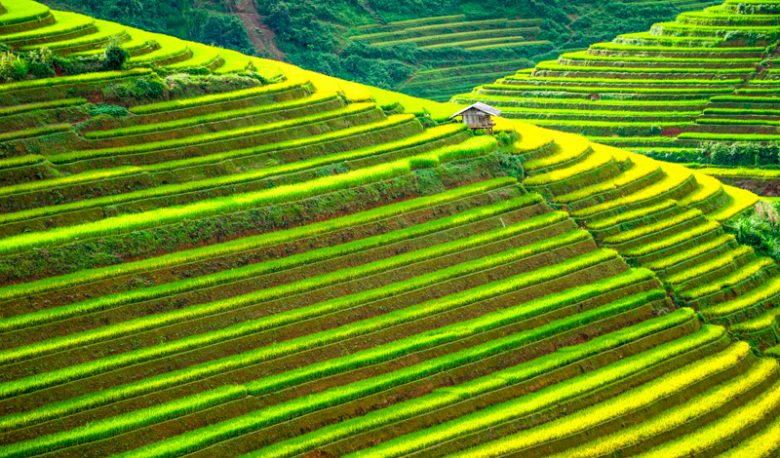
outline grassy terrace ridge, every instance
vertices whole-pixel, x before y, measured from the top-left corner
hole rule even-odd
[[[778,373],[780,270],[771,258],[727,233],[722,223],[750,211],[760,197],[712,178],[720,168],[694,170],[595,142],[575,132],[588,127],[604,142],[630,140],[643,145],[675,145],[678,134],[708,134],[735,115],[740,102],[713,102],[709,95],[745,84],[741,74],[681,72],[664,84],[656,72],[591,73],[521,72],[443,104],[322,75],[287,64],[39,7],[25,0],[1,0],[0,37],[34,37],[25,50],[51,45],[53,52],[96,57],[114,34],[134,53],[126,64],[151,67],[0,83],[0,399],[0,456],[300,456],[434,456],[515,452],[532,456],[656,453],[777,453]],[[356,34],[384,40],[413,39],[542,26],[535,18],[507,19],[447,15],[357,29]],[[472,131],[449,116],[475,100],[498,105],[507,116],[496,118],[495,135]],[[722,53],[685,43],[679,57],[705,60],[759,58],[766,46],[723,42]],[[421,71],[408,85],[469,85],[454,66]],[[2,18],[23,6],[47,13],[3,28]],[[502,67],[478,61],[469,69],[496,76],[524,62],[519,58]],[[606,62],[643,46],[623,45],[608,50]],[[751,117],[774,116],[771,106],[754,104]],[[599,95],[616,90],[637,93],[631,100]],[[545,91],[579,90],[578,95],[547,97]],[[643,88],[674,99],[642,98]],[[544,129],[562,123],[571,133]],[[643,63],[663,59],[639,54]]]

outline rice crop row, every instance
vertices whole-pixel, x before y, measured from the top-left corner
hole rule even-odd
[[[661,232],[669,228],[688,221],[703,215],[700,210],[693,208],[671,217],[663,219],[654,223],[646,225],[630,230],[624,231],[618,234],[605,238],[604,242],[608,244],[618,244],[627,242],[644,236]]]
[[[130,108],[131,112],[138,115],[150,114],[177,110],[205,105],[221,103],[247,98],[287,91],[294,88],[304,86],[309,83],[299,80],[288,80],[281,83],[267,85],[232,91],[187,98],[177,99],[168,101],[142,105],[137,105]]]
[[[728,440],[733,435],[762,421],[773,421],[780,406],[780,381],[768,388],[755,399],[733,411],[721,418],[698,429],[692,433],[658,447],[642,455],[647,458],[658,457],[670,458],[685,457],[704,452]]]
[[[195,126],[201,124],[221,121],[266,113],[319,104],[326,101],[337,99],[337,94],[317,93],[312,96],[273,104],[256,106],[235,110],[219,111],[209,114],[192,117],[177,119],[170,121],[151,124],[144,124],[107,130],[96,130],[84,132],[84,137],[91,139],[101,139],[132,135],[136,135]]]
[[[403,281],[258,319],[221,330],[160,345],[121,354],[0,384],[0,398],[5,398],[74,380],[117,368],[160,357],[209,343],[261,331],[361,305],[369,301],[382,299],[492,267],[519,260],[558,246],[583,240],[584,234],[575,232],[524,247],[514,248],[498,254],[455,265],[445,269]],[[220,360],[219,364],[212,362],[206,366],[225,369],[232,364],[246,365],[248,361],[259,362],[381,329],[392,322],[398,324],[455,308],[506,292],[546,281],[614,258],[616,253],[610,249],[591,252],[558,264],[515,276],[504,281],[491,283],[467,292],[453,295],[446,300],[436,300],[387,314],[355,324],[318,333],[316,337],[306,336]],[[60,348],[108,339],[205,316],[205,313],[215,313],[234,310],[246,297],[204,304],[177,311],[147,316],[113,325],[55,338],[33,345],[40,349],[55,346]],[[18,348],[19,352],[32,352],[32,346]],[[321,279],[314,277],[311,284]]]
[[[60,132],[65,132],[71,130],[72,126],[66,122],[61,124],[57,124],[47,125],[40,127],[18,130],[8,132],[0,133],[0,142],[3,142],[25,138],[47,135]]]
[[[106,196],[59,205],[29,209],[0,216],[0,223],[5,223],[61,213],[69,211],[120,204],[124,202],[160,197],[236,185],[285,174],[298,172],[333,163],[360,159],[375,154],[376,150],[369,148],[314,158],[273,167],[224,176],[154,187],[126,193]],[[429,153],[412,157],[409,164],[413,168],[426,167],[438,165],[438,161],[444,162],[458,159],[459,154],[465,157],[481,155],[494,150],[497,144],[493,137],[473,137],[459,144],[443,147]],[[397,115],[409,120],[414,119],[413,115]],[[419,161],[426,158],[426,165]]]
[[[291,456],[344,439],[361,432],[377,428],[416,416],[426,414],[437,409],[531,379],[572,363],[644,337],[679,324],[691,318],[691,313],[683,309],[664,317],[651,320],[602,336],[595,338],[588,342],[556,351],[527,362],[455,386],[435,390],[429,394],[374,411],[360,417],[349,419],[320,429],[252,452],[246,457],[257,457],[278,458]],[[722,335],[722,330],[706,327],[695,336],[701,340],[711,339]]]
[[[561,437],[567,434],[573,434],[628,413],[652,404],[685,389],[735,365],[741,360],[749,355],[749,346],[740,341],[721,353],[714,355],[662,376],[637,388],[586,409],[581,410],[571,415],[519,433],[463,451],[454,455],[460,457],[485,457],[517,451]]]
[[[271,189],[245,193],[205,200],[190,204],[133,214],[128,214],[104,219],[100,221],[67,227],[62,227],[43,232],[37,232],[8,237],[0,248],[0,256],[32,248],[68,242],[77,237],[81,239],[125,232],[223,213],[240,211],[244,209],[287,201],[303,199],[320,194],[392,178],[408,173],[416,167],[433,165],[431,161],[435,159],[447,159],[484,154],[486,145],[472,145],[467,148],[447,148],[420,157],[403,159],[338,175],[314,179],[303,183],[281,186]]]
[[[259,135],[279,130],[356,114],[377,110],[376,106],[372,103],[355,103],[342,108],[321,113],[317,113],[292,119],[265,124],[196,135],[188,137],[109,148],[91,149],[56,154],[48,156],[50,161],[58,164],[94,158],[142,153],[166,149],[179,148],[233,139],[239,137]]]
[[[682,426],[687,422],[732,402],[776,375],[778,371],[775,360],[764,359],[755,364],[749,371],[691,399],[687,402],[669,409],[641,423],[569,450],[554,457],[560,458],[564,455],[573,458],[600,456],[616,453],[625,448],[636,446],[647,440]],[[616,400],[609,403],[592,407],[577,415],[570,416],[566,423],[581,420],[583,415],[610,415],[601,412],[611,407]]]
[[[722,334],[722,329],[708,327],[699,332],[656,347],[636,355],[625,358],[620,361],[563,382],[544,388],[533,393],[462,416],[454,420],[398,437],[374,447],[354,453],[350,457],[394,457],[428,448],[452,438],[476,432],[500,423],[520,418],[559,404],[564,401],[587,393],[612,383],[616,383],[671,358],[689,351],[714,340]],[[748,345],[738,344],[727,351],[704,360],[709,363],[732,364],[749,354]],[[706,373],[707,366],[702,367],[701,362],[698,367]]]
[[[0,319],[0,330],[7,331],[44,323],[142,301],[149,300],[268,274],[303,265],[350,254],[428,234],[502,214],[540,201],[539,196],[531,194],[486,207],[482,207],[408,228],[333,246],[312,250],[299,254],[216,273],[133,290],[128,292],[110,294],[85,301],[58,307],[49,308],[31,313]],[[450,252],[456,247],[452,244],[445,244],[349,269],[336,274],[319,276],[302,283],[306,289],[335,283],[344,279],[385,270],[391,266],[400,266],[413,262],[432,258]],[[513,226],[507,230],[497,231],[507,237],[517,231],[532,230],[560,221],[567,216],[560,212],[552,212]],[[273,294],[267,291],[259,295],[252,295],[241,298],[233,298],[229,302],[234,304],[258,302],[262,298],[277,297],[286,293]],[[463,240],[464,246],[487,242],[495,234],[490,233]],[[0,359],[7,359],[7,353],[0,351]]]
[[[33,111],[68,107],[87,103],[86,99],[78,97],[74,98],[63,98],[34,103],[22,104],[0,107],[0,116],[8,116]]]
[[[256,395],[270,392],[310,380],[389,360],[412,351],[417,351],[468,337],[570,305],[639,282],[652,278],[651,272],[643,269],[636,269],[589,284],[570,288],[564,291],[483,315],[467,321],[449,324],[434,331],[414,335],[372,348],[337,358],[311,364],[250,382],[246,388]],[[259,351],[249,354],[215,361],[95,392],[88,393],[72,399],[47,405],[30,411],[0,417],[0,430],[12,429],[135,396],[188,380],[194,379],[256,362]],[[624,338],[603,338],[592,345],[597,348],[606,345],[617,346],[629,338],[638,338],[637,334],[646,334],[662,328],[669,327],[691,318],[690,311],[678,312],[670,316],[620,333]],[[583,317],[569,317],[565,322],[583,324],[604,315],[605,310],[610,313],[629,308],[663,297],[663,291],[653,290],[624,299]],[[465,351],[466,355],[483,357],[526,344],[526,336],[510,337],[491,341]],[[479,295],[479,291],[467,291],[451,297],[469,301],[469,296]],[[593,353],[593,348],[585,346],[581,348],[584,354]],[[454,361],[446,356],[443,361]],[[577,357],[575,353],[568,354]]]
[[[516,179],[509,177],[501,177],[456,188],[440,193],[378,207],[374,209],[286,230],[242,238],[232,241],[172,253],[157,257],[115,265],[81,271],[56,277],[52,277],[4,287],[0,289],[0,299],[4,300],[31,295],[75,285],[79,285],[124,275],[148,271],[225,256],[244,251],[253,250],[314,236],[392,217],[408,212],[456,201],[496,189],[516,184]]]
[[[689,299],[701,298],[707,295],[715,293],[722,290],[726,290],[731,287],[758,273],[764,269],[775,264],[771,258],[759,258],[743,266],[728,275],[724,276],[693,289],[688,290],[683,293],[683,297]]]
[[[218,423],[187,433],[130,452],[124,456],[170,456],[198,448],[310,412],[342,403],[384,390],[399,384],[413,380],[519,346],[525,345],[570,329],[576,328],[617,312],[635,307],[642,302],[636,298],[628,298],[624,301],[612,304],[571,317],[558,320],[537,328],[492,341],[467,350],[444,356],[386,374],[310,395],[239,417]],[[247,385],[247,389],[251,393],[254,382]]]

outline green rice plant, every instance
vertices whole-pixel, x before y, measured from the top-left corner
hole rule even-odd
[[[98,169],[83,173],[45,180],[18,183],[10,186],[0,187],[0,196],[6,196],[26,192],[38,190],[53,189],[60,186],[65,186],[97,180],[140,173],[142,168],[134,166],[128,166],[108,169]],[[36,163],[41,161],[34,161],[30,163]],[[31,156],[21,156],[27,158]]]
[[[292,119],[265,124],[196,135],[189,137],[166,140],[119,147],[75,151],[48,156],[52,163],[59,164],[94,158],[143,153],[166,149],[179,148],[221,141],[229,140],[238,137],[259,135],[279,130],[338,118],[378,110],[373,103],[355,103],[342,108],[321,113],[317,113]]]
[[[78,97],[74,98],[61,98],[35,103],[21,104],[17,105],[0,107],[0,116],[7,116],[39,110],[45,110],[49,109],[62,108],[79,105],[86,104],[87,100],[83,98]]]
[[[734,103],[774,103],[777,101],[777,97],[763,96],[730,95],[729,95],[727,96],[713,96],[712,100],[713,102]]]
[[[240,173],[167,185],[163,185],[122,194],[117,194],[52,206],[35,208],[0,216],[0,222],[12,222],[74,210],[83,210],[89,208],[110,206],[132,201],[162,197],[217,188],[225,186],[232,186],[285,174],[300,172],[329,164],[360,159],[372,155],[393,145],[384,144],[377,148],[366,148],[332,155],[318,156],[311,159]],[[496,148],[498,142],[491,136],[481,136],[471,138],[459,144],[443,147],[431,152],[413,156],[409,161],[411,169],[437,166],[440,161],[448,161],[487,154]],[[37,187],[35,184],[23,184],[11,188],[12,191]],[[418,161],[422,158],[435,158],[429,165],[423,165]],[[397,115],[408,121],[414,120],[413,114]],[[148,167],[137,172],[149,171]]]
[[[755,389],[778,374],[778,365],[776,361],[768,359],[762,359],[744,374],[729,380],[681,404],[668,409],[640,423],[566,451],[553,457],[558,458],[564,457],[579,458],[610,455],[628,447],[634,447],[652,438],[681,426],[690,421],[724,406]],[[609,418],[610,414],[606,411],[616,400],[588,408],[580,413],[568,417],[566,423],[581,421],[584,415],[597,415],[601,414],[602,418]]]
[[[63,123],[59,124],[46,125],[41,127],[19,130],[2,133],[0,133],[0,142],[4,142],[8,141],[37,136],[49,135],[50,134],[69,131],[72,127],[69,123]]]
[[[284,82],[238,90],[200,96],[134,106],[129,109],[133,114],[142,115],[172,111],[206,105],[222,103],[236,100],[281,92],[285,92],[298,87],[306,86],[309,82],[298,80],[288,80]]]
[[[778,323],[778,317],[780,317],[780,307],[776,308],[772,308],[756,318],[745,321],[743,321],[732,326],[731,330],[737,333],[751,333],[772,328],[772,326]]]
[[[52,42],[57,36],[70,34],[79,31],[85,31],[94,30],[94,19],[90,17],[74,13],[62,11],[55,12],[56,21],[52,24],[41,27],[0,36],[0,41],[7,44],[27,44],[27,42],[42,39],[47,39]]]
[[[394,46],[404,44],[415,44],[421,47],[447,42],[454,42],[496,37],[513,37],[533,34],[539,31],[539,27],[512,27],[510,28],[505,28],[443,34],[409,38],[373,43],[374,46]]]
[[[628,301],[622,303],[612,304],[584,313],[582,317],[577,316],[559,320],[537,328],[483,344],[473,348],[437,358],[409,367],[347,385],[308,395],[300,398],[202,428],[129,452],[123,456],[167,456],[201,448],[241,433],[257,429],[308,413],[356,399],[463,364],[521,345],[525,345],[570,329],[590,323],[594,320],[637,305]],[[246,385],[251,394],[253,383]]]
[[[619,382],[668,359],[683,354],[722,337],[723,333],[722,328],[707,327],[696,333],[658,346],[579,376],[503,403],[494,405],[441,424],[397,437],[374,447],[359,451],[349,456],[394,457],[422,450],[450,439],[479,431],[501,423],[536,413],[610,384]],[[726,351],[703,360],[712,364],[709,369],[716,371],[715,363],[721,366],[733,364],[747,355],[749,351],[748,345],[740,343],[731,347]],[[708,373],[708,366],[698,363],[698,368],[701,376]]]
[[[585,93],[589,94],[594,92],[605,93],[668,94],[702,94],[729,93],[733,92],[733,88],[729,86],[723,87],[633,87],[621,87],[619,81],[613,86],[560,86],[546,85],[542,86],[538,85],[502,84],[485,84],[480,87],[486,90],[490,90],[506,92],[521,92],[525,93],[534,92],[562,92]]]
[[[378,32],[366,34],[352,35],[350,39],[361,41],[366,41],[373,44],[379,44],[389,41],[396,41],[406,38],[417,38],[426,37],[434,35],[454,34],[471,31],[486,31],[516,27],[539,26],[541,21],[537,19],[518,19],[493,18],[489,19],[466,21],[457,21],[434,24],[425,24],[412,27],[407,27],[399,30]],[[391,40],[382,41],[386,38],[390,38]]]
[[[570,109],[591,108],[624,110],[632,101],[622,100],[600,100],[578,99],[520,97],[479,93],[475,95],[471,94],[456,96],[452,99],[456,102],[463,104],[473,103],[480,101],[503,107],[532,107],[548,108],[552,106],[572,107]],[[684,107],[691,107],[691,109],[702,108],[708,104],[708,100],[702,99],[693,100],[678,100],[674,101],[675,110]],[[642,108],[652,108],[656,111],[669,108],[669,101],[641,100],[641,106],[637,107],[630,105],[635,110]]]
[[[297,309],[293,309],[216,332],[177,341],[169,344],[126,353],[0,384],[0,398],[5,398],[74,380],[115,368],[168,355],[175,349],[182,350],[199,346],[217,338],[222,340],[250,332],[257,332],[361,305],[369,301],[382,299],[492,267],[516,261],[556,247],[561,243],[573,243],[588,235],[575,232],[570,234],[456,265],[414,278]],[[436,311],[441,312],[499,294],[547,281],[555,277],[557,272],[562,275],[612,259],[617,255],[612,250],[599,250],[554,265],[518,275],[499,284],[492,283],[468,292],[452,296],[447,300],[439,300],[383,315],[374,319],[279,343],[270,348],[265,348],[222,359],[219,368],[225,368],[231,365],[244,365],[274,358],[381,329],[385,326],[416,320]],[[240,297],[235,300],[204,304],[182,310],[147,316],[109,326],[60,337],[42,343],[37,348],[81,344],[103,340],[204,316],[204,312],[215,313],[233,310],[247,297]],[[29,352],[23,347],[19,347],[18,352]],[[279,298],[285,296],[273,296],[267,299]],[[316,283],[316,276],[310,283]],[[187,374],[198,373],[189,370]]]
[[[3,84],[0,88],[0,93],[11,93],[15,91],[36,89],[41,88],[51,88],[61,86],[73,85],[111,81],[120,79],[148,75],[152,71],[149,69],[133,69],[122,71],[96,72],[86,73],[78,75],[54,77],[23,81],[14,83]]]
[[[596,426],[600,423],[645,407],[674,394],[709,377],[734,366],[750,354],[749,347],[745,342],[739,342],[719,354],[711,356],[669,373],[641,386],[588,408],[580,410],[570,415],[521,432],[456,453],[455,457],[487,457],[524,449]],[[485,410],[495,410],[501,412],[497,407]]]
[[[669,248],[683,242],[713,231],[716,231],[722,227],[714,221],[708,221],[708,222],[687,230],[679,232],[673,235],[654,242],[631,248],[623,253],[627,256],[642,256]]]
[[[703,313],[708,317],[724,317],[764,302],[779,294],[780,294],[780,278],[774,277],[768,280],[759,288],[755,288],[743,294],[736,298],[707,308]]]
[[[764,108],[757,108],[753,109],[749,108],[721,108],[717,107],[715,108],[707,108],[702,112],[706,115],[723,115],[744,116],[748,115],[753,116],[780,116],[780,110]]]
[[[696,124],[709,125],[718,125],[722,124],[731,125],[757,125],[780,126],[780,120],[760,119],[754,119],[746,118],[748,119],[730,118],[716,118],[712,117],[710,118],[700,118],[696,120]]]
[[[392,21],[382,25],[372,24],[362,25],[357,27],[357,30],[362,30],[379,29],[383,30],[396,29],[403,29],[422,25],[455,22],[461,21],[465,19],[465,14],[457,14],[455,15],[448,15],[418,18],[396,21]]]
[[[679,272],[664,279],[671,284],[679,284],[690,280],[722,267],[733,262],[739,258],[753,254],[753,249],[745,245],[740,245],[739,247],[722,254],[690,268]]]
[[[754,58],[712,58],[666,57],[651,57],[630,55],[626,56],[616,56],[598,55],[590,54],[586,51],[580,51],[578,52],[561,54],[560,58],[566,59],[598,62],[602,61],[607,62],[657,62],[661,65],[671,63],[691,63],[693,68],[696,64],[704,62],[721,64],[727,67],[737,64],[750,65],[758,60]]]
[[[588,223],[588,227],[593,230],[601,230],[613,227],[619,224],[644,218],[675,207],[677,204],[674,200],[668,199],[654,205],[639,208],[601,219],[596,220]]]
[[[311,364],[257,380],[247,385],[255,394],[264,393],[340,372],[386,361],[404,354],[474,335],[569,305],[651,278],[653,274],[643,269],[635,269],[591,284],[576,287],[522,304],[497,311],[463,322],[456,322],[439,328],[434,332],[427,332],[410,336],[390,343],[334,359]],[[135,382],[90,393],[68,400],[51,404],[26,412],[0,417],[0,431],[43,421],[83,409],[102,405],[135,396],[179,382],[209,375],[205,368],[237,367],[227,359],[145,379]],[[591,346],[575,346],[580,353],[573,352],[566,355],[576,359],[588,354],[592,354],[605,345],[617,346],[626,341],[691,319],[690,311],[684,312],[678,311],[668,317],[622,331],[619,336],[603,337]],[[527,344],[528,334],[491,341],[460,353],[458,357],[447,356],[438,360],[445,364],[463,364],[463,356],[469,361]],[[663,291],[654,290],[621,300],[587,316],[570,317],[564,322],[570,324],[574,321],[583,324],[597,317],[663,297]],[[241,358],[245,364],[251,364],[252,355]],[[560,327],[560,322],[547,328]],[[566,364],[558,358],[554,358],[556,362]],[[530,336],[536,336],[538,332],[532,332]],[[428,363],[428,371],[433,367]]]
[[[32,165],[40,163],[45,162],[45,157],[38,155],[25,155],[4,159],[0,159],[0,169],[8,169]]]
[[[668,80],[641,78],[623,78],[619,79],[611,78],[556,77],[534,77],[526,75],[516,75],[506,77],[505,80],[516,81],[522,81],[528,84],[546,84],[550,82],[559,83],[569,83],[580,84],[620,86],[635,85],[657,86],[704,85],[738,85],[743,83],[743,80],[737,78],[727,79],[682,79]]]
[[[671,22],[661,22],[653,25],[653,29],[660,31],[665,35],[670,34],[679,34],[685,36],[689,35],[694,36],[704,36],[702,37],[713,36],[722,37],[732,30],[737,30],[744,33],[751,32],[772,36],[776,36],[778,32],[777,26],[746,26],[742,25],[737,27],[720,25],[714,26],[686,24]]]
[[[724,67],[722,68],[695,68],[683,67],[679,68],[671,67],[619,67],[593,66],[595,67],[565,65],[554,62],[544,62],[537,64],[537,70],[573,72],[599,72],[622,73],[691,73],[714,74],[750,74],[755,73],[755,68],[751,67],[737,68]]]
[[[616,51],[639,52],[653,52],[676,53],[697,53],[728,54],[733,53],[737,54],[746,53],[764,53],[765,47],[690,47],[678,46],[680,47],[645,45],[635,45],[611,42],[602,42],[590,45],[590,49],[600,49]]]
[[[161,208],[156,210],[107,218],[99,221],[73,226],[56,228],[49,231],[23,234],[6,238],[0,248],[0,256],[34,248],[65,243],[75,240],[133,231],[163,224],[171,224],[185,220],[206,217],[222,213],[235,212],[250,208],[282,202],[303,199],[341,189],[354,187],[403,175],[411,172],[411,158],[399,160],[338,175],[315,179],[297,184],[285,185],[270,189],[231,195],[226,197],[219,197],[185,205]]]
[[[282,150],[300,148],[330,141],[334,141],[394,127],[410,121],[407,115],[392,115],[378,122],[363,124],[318,135],[314,135],[302,138],[267,144],[246,148],[193,157],[143,166],[145,170],[152,171],[173,170],[178,168],[198,165],[215,163],[227,160],[247,157]],[[427,135],[431,141],[466,130],[465,124],[449,124],[426,130],[422,135]],[[377,151],[381,150],[381,145],[376,145]]]
[[[317,93],[308,97],[272,104],[255,106],[234,110],[220,111],[198,116],[176,119],[171,121],[149,124],[143,124],[108,130],[96,130],[84,132],[84,137],[91,139],[101,139],[132,135],[137,135],[195,126],[202,124],[258,115],[271,112],[280,111],[303,107],[337,99],[337,93]]]
[[[703,216],[703,213],[699,210],[694,208],[650,224],[644,225],[634,229],[625,231],[605,238],[604,242],[608,244],[620,244],[648,235],[661,232],[669,228],[696,218]]]
[[[613,210],[620,207],[631,205],[635,205],[658,197],[676,188],[692,179],[692,175],[688,175],[683,172],[678,174],[668,174],[658,181],[653,184],[633,193],[579,210],[575,211],[575,216],[584,217],[589,217],[607,211]]]
[[[674,118],[689,118],[698,116],[701,112],[683,112],[675,111],[663,112],[604,110],[588,110],[586,111],[580,110],[546,108],[519,108],[509,107],[502,110],[505,115],[522,115],[531,116],[535,115],[539,118],[568,117],[583,119],[585,118],[590,119],[601,117],[608,118],[619,118],[617,119],[650,117],[659,119]],[[656,137],[665,140],[674,140],[673,138],[661,137]],[[603,137],[609,139],[613,137]]]
[[[780,404],[780,383],[779,381],[748,403],[713,422],[704,425],[693,432],[674,441],[666,443],[641,455],[648,458],[657,457],[671,458],[676,457],[686,457],[703,452],[722,443],[739,432],[760,422],[770,422],[775,420],[775,416]]]
[[[527,121],[539,126],[563,126],[588,127],[611,128],[617,129],[622,128],[654,128],[673,127],[680,128],[694,126],[695,122],[677,121],[640,121],[636,122],[628,121],[609,121],[583,120],[550,120],[541,119]]]
[[[0,26],[6,26],[43,19],[50,15],[50,10],[46,5],[32,0],[15,0],[11,2],[6,1],[3,6],[6,10],[4,14],[0,15]]]
[[[558,202],[569,203],[626,186],[627,185],[650,175],[658,171],[659,165],[651,161],[642,161],[632,161],[632,165],[623,173],[615,177],[605,181],[581,188],[581,189],[555,197]]]
[[[64,204],[56,207],[65,212],[68,208],[85,208],[89,206],[109,205],[139,198],[148,198],[246,182],[282,174],[293,173],[337,162],[352,160],[415,148],[430,142],[434,142],[463,131],[466,126],[459,124],[449,124],[429,129],[416,135],[355,150],[320,156],[295,162],[232,175],[174,184],[157,186],[152,189],[135,191],[119,195],[93,199],[86,199],[74,204]],[[81,173],[60,178],[21,183],[0,188],[0,195],[5,195],[40,190],[101,179],[144,173],[152,173],[181,168],[204,162],[197,158],[172,161],[142,166],[126,166]],[[414,116],[409,114],[391,116],[379,124],[371,124],[376,128],[395,125],[414,120]],[[44,207],[39,210],[31,209],[23,219],[33,217],[37,214],[49,212],[51,208]],[[21,217],[8,214],[5,221],[10,221]],[[280,144],[262,145],[270,150]],[[209,163],[215,159],[209,155]]]
[[[775,264],[771,258],[759,258],[739,268],[739,269],[723,277],[692,289],[687,290],[682,293],[682,296],[687,299],[691,299],[700,298],[728,288],[741,282],[760,272],[766,268]]]
[[[544,374],[564,366],[641,338],[691,319],[691,313],[678,311],[673,314],[658,318],[599,337],[582,344],[565,348],[532,360],[456,386],[437,389],[431,393],[353,418],[262,448],[245,456],[249,457],[280,458],[302,453],[336,441],[346,439],[353,435],[427,413],[469,398],[476,397]],[[722,335],[720,332],[711,335]]]
[[[688,249],[671,254],[671,255],[646,264],[645,267],[655,270],[662,270],[676,265],[682,262],[689,260],[725,244],[729,243],[735,239],[733,235],[724,233],[706,242],[698,244]]]
[[[724,458],[738,458],[742,457],[765,458],[769,458],[776,455],[780,447],[780,417],[773,421],[764,429],[757,434],[745,440],[736,446],[728,450],[721,455]]]
[[[70,430],[52,434],[30,441],[4,447],[0,447],[0,453],[6,457],[24,457],[39,454],[69,446],[111,437],[120,432],[153,424],[172,418],[184,415],[245,397],[246,393],[244,386],[235,386],[227,385],[201,393],[196,397],[183,398],[163,404],[153,409],[145,409],[123,415],[120,422],[116,417],[101,421],[93,422]]]
[[[46,47],[53,52],[62,53],[66,53],[73,49],[92,47],[96,47],[102,51],[111,40],[121,40],[129,38],[124,26],[116,23],[95,20],[94,25],[98,27],[98,32],[87,34],[74,38],[46,43]],[[42,45],[36,44],[21,47],[22,50],[32,50],[40,47]]]
[[[524,162],[523,166],[526,171],[531,172],[539,170],[546,170],[558,165],[567,163],[576,159],[592,155],[592,148],[590,143],[585,137],[569,137],[564,139],[560,138],[556,139],[552,154],[542,157],[529,160]]]
[[[192,262],[197,262],[246,251],[255,250],[297,240],[393,217],[401,214],[460,200],[496,189],[518,184],[513,177],[501,177],[456,188],[440,193],[378,207],[374,209],[286,230],[258,235],[173,253],[147,259],[81,271],[69,274],[12,285],[8,285],[0,288],[0,299],[4,300],[37,294],[65,287],[80,285],[119,276],[167,268]]]
[[[404,229],[337,245],[316,249],[282,258],[206,275],[134,290],[127,292],[106,295],[85,301],[0,319],[0,330],[7,331],[49,322],[138,302],[179,294],[196,289],[210,287],[268,274],[328,259],[351,254],[467,224],[540,202],[540,195],[529,194],[493,205],[474,209]],[[458,245],[451,243],[418,250],[414,252],[330,274],[316,277],[323,285],[336,283],[340,279],[375,273],[394,266],[398,267],[413,262],[439,256],[452,251]],[[498,235],[507,236],[522,231],[534,230],[563,220],[568,216],[562,212],[552,212],[511,226],[511,229],[491,232],[463,240],[464,246],[485,243]],[[231,304],[256,302],[264,297],[275,297],[286,294],[282,292],[275,295],[267,291],[258,296],[257,294],[229,300]],[[309,288],[319,282],[308,281],[301,284]],[[5,359],[7,354],[0,352],[0,360]],[[289,285],[287,293],[292,295],[293,288]]]
[[[613,162],[612,156],[608,154],[594,154],[586,160],[578,162],[571,166],[536,175],[530,176],[524,180],[524,185],[529,186],[538,186],[545,185],[570,179],[580,174],[597,169]]]

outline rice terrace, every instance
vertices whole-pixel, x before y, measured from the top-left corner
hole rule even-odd
[[[780,0],[623,0],[533,1],[301,0],[0,0],[0,457],[401,457],[601,457],[780,457]]]

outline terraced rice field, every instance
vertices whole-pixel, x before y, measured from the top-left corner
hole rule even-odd
[[[422,50],[435,50],[453,48],[466,52],[470,58],[465,64],[462,59],[443,60],[439,62],[431,62],[432,68],[418,71],[401,88],[404,92],[436,100],[445,100],[455,93],[469,90],[475,86],[491,81],[526,63],[528,59],[496,59],[493,51],[502,49],[521,50],[527,55],[539,54],[552,49],[552,42],[538,39],[543,21],[537,18],[509,19],[470,19],[462,14],[391,22],[383,24],[360,26],[349,38],[354,41],[376,47],[405,44],[413,45]]]
[[[774,456],[780,447],[776,439],[780,392],[776,354],[780,285],[777,266],[726,235],[719,223],[753,206],[757,197],[690,170],[563,133],[504,119],[497,128],[518,134],[509,143],[447,123],[425,129],[413,113],[424,107],[441,119],[455,107],[364,88],[261,59],[244,59],[279,78],[266,84],[144,103],[121,99],[129,111],[125,117],[90,116],[88,106],[101,99],[103,87],[148,78],[156,72],[145,68],[1,85],[0,123],[6,136],[0,140],[0,382],[0,456],[293,456],[318,453],[327,456],[553,455],[636,454],[685,457],[693,453]],[[6,16],[21,6],[40,13],[23,23],[46,39],[43,8],[21,0],[0,0]],[[389,115],[380,108],[395,98],[410,112]],[[178,48],[152,34],[161,45],[158,56]]]
[[[556,61],[542,62],[532,69],[526,69],[477,88],[471,93],[455,97],[455,101],[465,103],[479,100],[502,108],[506,115],[544,126],[583,134],[596,141],[682,162],[693,161],[691,154],[705,142],[725,143],[746,142],[761,144],[778,142],[777,128],[780,117],[780,94],[775,66],[780,25],[780,3],[771,0],[763,1],[728,0],[724,3],[680,14],[674,22],[660,23],[647,32],[621,35],[611,42],[594,44],[586,51],[565,53]],[[745,157],[742,165],[753,165],[754,157]],[[756,157],[755,161],[762,163],[767,159]]]

